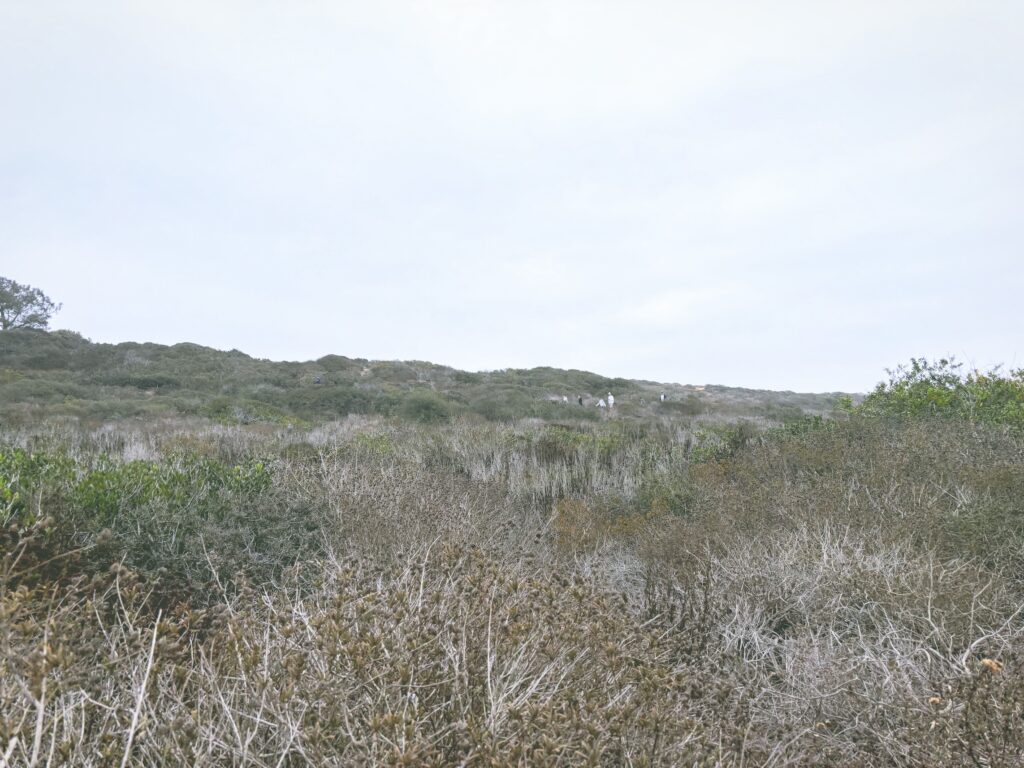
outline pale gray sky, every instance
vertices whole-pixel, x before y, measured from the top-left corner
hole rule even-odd
[[[381,359],[422,359],[474,370],[551,364],[634,378],[803,390],[865,390],[910,356],[955,354],[970,364],[1024,366],[1024,1],[973,1],[629,2],[574,1],[422,2],[0,0],[0,274],[41,287],[66,306],[55,323],[99,341],[190,341],[276,359],[310,359],[329,353]]]

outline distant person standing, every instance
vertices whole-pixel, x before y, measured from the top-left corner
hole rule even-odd
[[[666,395],[663,391],[660,396],[660,400],[661,402],[665,402],[666,400]]]
[[[563,395],[562,398],[562,402],[563,404],[568,403],[568,399],[567,396]]]
[[[607,398],[608,406],[609,408],[614,407],[615,402],[615,398],[611,392],[609,392]]]
[[[584,404],[584,399],[582,395],[581,394],[578,398],[578,402],[580,406],[583,406]]]

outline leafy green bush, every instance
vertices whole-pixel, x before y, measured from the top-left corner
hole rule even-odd
[[[446,421],[452,416],[452,409],[448,402],[441,396],[433,392],[425,391],[414,391],[406,396],[399,407],[399,414],[403,417],[419,423],[437,423]]]
[[[355,360],[342,356],[330,354],[320,358],[315,362],[327,372],[343,372],[361,369],[362,365],[367,362],[364,360]]]
[[[704,427],[695,431],[696,439],[690,455],[690,460],[695,463],[727,459],[733,456],[750,441],[758,435],[761,430],[751,422],[743,420],[733,424],[716,425]]]
[[[281,544],[271,539],[279,517],[289,518],[293,511],[279,505],[268,510],[265,502],[271,490],[272,477],[268,464],[254,457],[233,465],[196,453],[180,453],[160,462],[142,461],[117,462],[102,453],[90,459],[79,459],[60,451],[30,452],[20,448],[0,450],[0,523],[20,529],[29,528],[45,517],[69,547],[94,541],[106,530],[130,566],[150,571],[162,569],[190,581],[208,570],[202,540],[217,553],[228,575],[253,565],[252,552],[273,569],[283,567],[282,563],[273,563],[265,556]],[[267,548],[253,545],[263,540]]]
[[[935,363],[923,358],[913,358],[909,366],[900,366],[889,373],[889,381],[880,383],[862,404],[860,410],[867,414],[906,417],[930,416],[1024,427],[1024,368],[1005,375],[997,368],[985,373],[971,371],[964,373],[962,365],[953,359],[941,359]]]

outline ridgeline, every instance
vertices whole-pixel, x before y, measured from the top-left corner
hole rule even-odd
[[[36,423],[40,418],[71,417],[87,422],[174,416],[198,416],[231,423],[308,424],[341,418],[349,414],[375,414],[422,422],[441,422],[457,416],[474,416],[493,422],[536,417],[547,421],[600,419],[604,414],[595,404],[610,391],[616,395],[615,415],[622,419],[663,420],[681,417],[760,418],[776,422],[831,413],[842,393],[810,394],[746,389],[713,385],[695,386],[611,378],[585,371],[550,368],[514,369],[475,373],[420,361],[377,361],[333,355],[307,362],[278,362],[253,358],[237,350],[221,351],[195,344],[95,343],[72,331],[11,330],[0,333],[0,418],[5,424]]]

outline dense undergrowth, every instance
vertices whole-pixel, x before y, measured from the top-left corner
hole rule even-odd
[[[357,416],[304,431],[177,420],[110,424],[98,429],[32,425],[6,429],[0,450],[0,755],[6,765],[792,765],[1017,766],[1024,760],[1024,436],[1012,403],[1024,401],[1013,377],[992,376],[999,411],[953,407],[958,387],[979,386],[977,377],[909,382],[928,410],[899,406],[908,382],[897,377],[849,412],[768,429],[698,422],[490,423],[469,420],[427,425]]]

